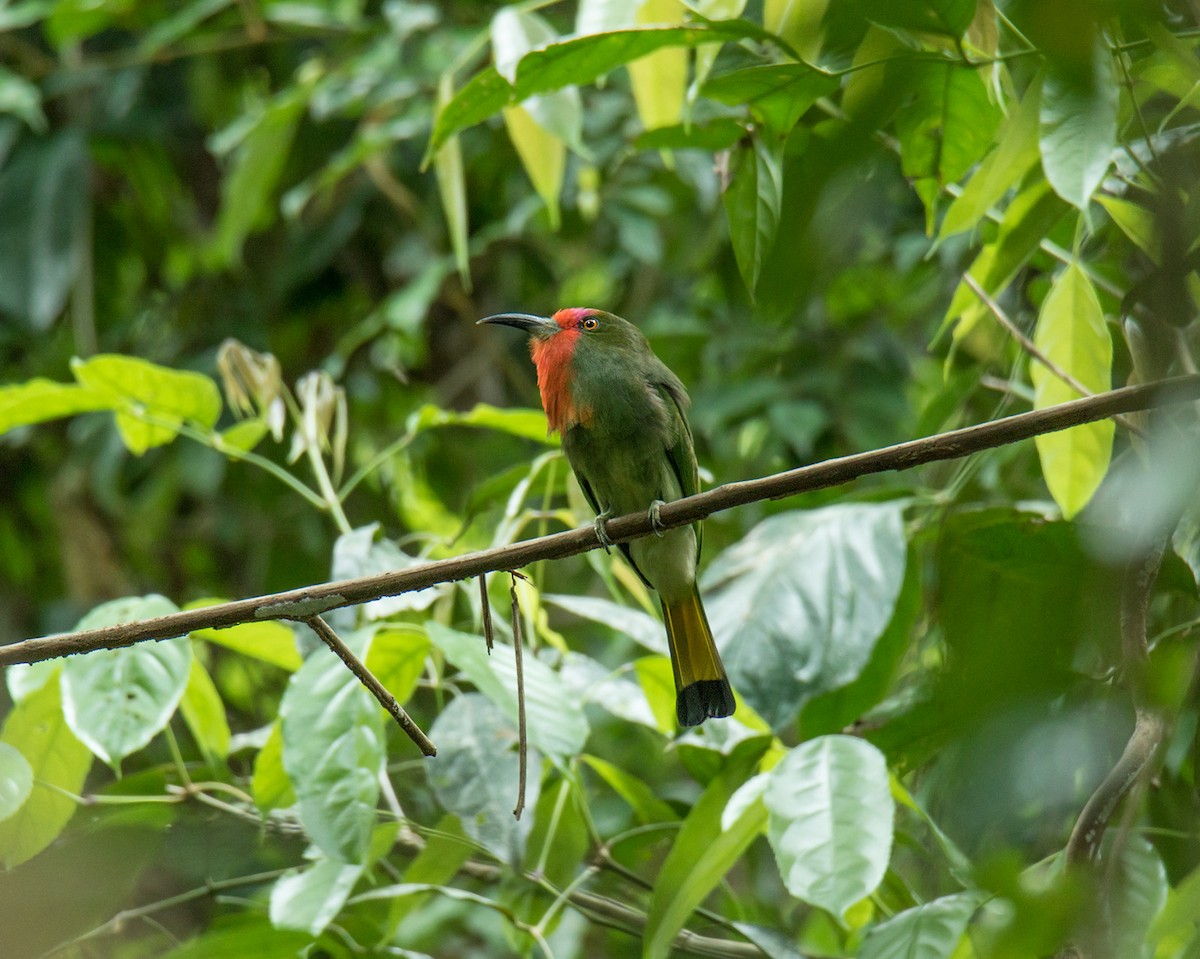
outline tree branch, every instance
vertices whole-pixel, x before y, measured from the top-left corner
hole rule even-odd
[[[105,648],[118,648],[144,641],[177,637],[202,628],[221,628],[264,619],[307,620],[326,611],[497,571],[511,571],[537,561],[569,557],[601,546],[594,526],[589,526],[378,575],[321,584],[108,627],[29,640],[0,647],[0,666],[33,662]],[[840,485],[866,475],[904,469],[956,458],[1119,414],[1200,399],[1200,374],[1125,388],[869,452],[838,458],[753,480],[727,484],[661,506],[659,529],[686,525],[725,509]],[[615,543],[651,534],[655,527],[646,513],[635,513],[609,520],[604,528]]]

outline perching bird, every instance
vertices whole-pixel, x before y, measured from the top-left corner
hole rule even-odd
[[[551,430],[560,432],[566,456],[590,505],[597,511],[597,531],[605,542],[603,521],[611,516],[646,510],[655,518],[662,503],[698,492],[698,471],[691,433],[684,411],[689,401],[681,380],[654,355],[643,333],[624,319],[595,309],[566,308],[547,318],[517,313],[497,314],[477,322],[508,325],[528,332],[541,397]],[[708,718],[730,716],[735,709],[734,697],[711,633],[695,579],[701,544],[700,522],[619,544],[622,552],[644,582],[658,593],[664,616],[677,694],[676,713],[681,726],[695,726]]]

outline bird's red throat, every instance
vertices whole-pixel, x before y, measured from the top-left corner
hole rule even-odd
[[[545,338],[533,338],[530,343],[530,352],[537,371],[537,379],[543,405],[551,431],[563,431],[574,425],[587,425],[592,419],[592,409],[577,403],[572,394],[572,358],[581,333],[580,324],[593,311],[577,308],[570,308],[557,311],[553,317],[560,330]]]

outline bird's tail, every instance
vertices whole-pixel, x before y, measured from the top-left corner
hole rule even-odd
[[[712,635],[697,587],[693,584],[692,592],[679,599],[668,601],[660,597],[666,628],[677,693],[677,718],[680,726],[695,726],[710,718],[727,717],[735,710],[734,697]]]

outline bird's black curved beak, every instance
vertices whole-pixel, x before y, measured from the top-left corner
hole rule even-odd
[[[477,325],[486,324],[493,324],[507,325],[524,331],[533,336],[544,338],[560,331],[558,324],[552,319],[523,313],[503,313],[486,317],[477,321]]]

